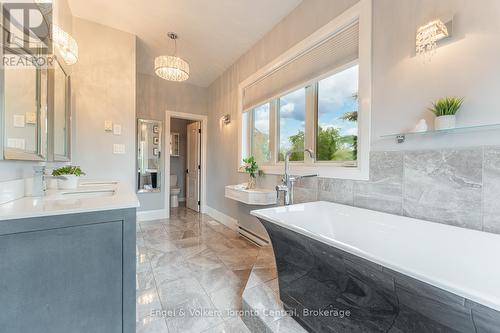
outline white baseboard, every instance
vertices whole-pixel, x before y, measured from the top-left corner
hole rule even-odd
[[[162,209],[159,210],[138,211],[137,212],[137,221],[144,221],[162,219],[168,218],[169,214],[168,210]]]
[[[238,221],[235,219],[211,207],[205,205],[204,208],[204,213],[210,216],[219,222],[226,226],[235,231],[238,231]]]
[[[222,224],[237,232],[242,236],[246,238],[257,245],[261,246],[265,246],[270,245],[268,241],[240,226],[239,225],[237,220],[213,208],[208,206],[204,206],[206,214],[210,216]]]

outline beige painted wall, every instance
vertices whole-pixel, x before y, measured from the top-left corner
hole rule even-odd
[[[134,35],[81,19],[75,18],[73,22],[73,34],[79,45],[79,59],[73,70],[72,84],[73,88],[73,163],[81,166],[86,173],[88,178],[99,179],[114,179],[126,182],[134,187],[135,182],[135,130],[136,84],[135,55],[136,39]],[[122,126],[122,132],[120,136],[104,131],[104,120],[110,120]],[[125,144],[125,154],[113,154],[113,144]]]
[[[207,114],[207,103],[208,89],[184,83],[169,82],[155,76],[137,73],[137,117],[146,119],[165,120],[165,110],[187,113],[202,114]],[[169,190],[164,188],[164,183],[165,177],[170,175],[162,175],[161,185],[163,190],[159,193],[142,193],[138,194],[141,205],[140,210],[155,210],[164,209],[164,196]],[[168,140],[163,139],[164,147],[166,147]],[[162,166],[164,161],[162,153]]]
[[[425,117],[430,121],[432,117],[424,111],[431,101],[441,96],[458,95],[467,97],[458,122],[465,124],[500,122],[500,114],[496,105],[497,91],[500,84],[500,44],[498,38],[500,23],[495,17],[500,10],[500,2],[496,0],[483,0],[479,3],[467,0],[404,0],[373,0],[373,53],[372,150],[401,149],[418,149],[500,143],[499,131],[457,135],[445,140],[436,137],[409,142],[403,146],[396,145],[393,140],[381,140],[381,135],[412,128],[418,119]],[[233,122],[228,126],[220,126],[218,120],[221,115],[228,113],[235,119],[237,112],[237,84],[358,1],[304,0],[297,8],[233,65],[216,81],[209,87],[209,154],[208,205],[236,219],[243,225],[261,235],[266,235],[258,221],[247,214],[253,208],[224,198],[224,185],[244,182],[247,176],[237,173],[237,124]],[[415,33],[418,26],[434,18],[455,13],[453,40],[439,48],[431,63],[424,65],[414,57]],[[269,187],[276,183],[276,176],[267,176],[260,180]]]

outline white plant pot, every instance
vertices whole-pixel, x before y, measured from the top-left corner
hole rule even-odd
[[[58,188],[63,190],[70,189],[74,189],[78,188],[79,178],[78,176],[74,175],[64,175],[59,177],[62,177],[57,179]]]
[[[435,129],[435,130],[439,130],[452,129],[456,127],[456,116],[454,115],[448,115],[444,116],[440,116],[435,118],[435,123],[434,121]]]

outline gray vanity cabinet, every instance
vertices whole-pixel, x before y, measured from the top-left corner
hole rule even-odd
[[[0,221],[0,332],[107,332],[135,332],[135,208],[117,210],[46,217]]]

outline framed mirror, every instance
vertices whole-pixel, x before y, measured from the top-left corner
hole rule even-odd
[[[5,66],[3,70],[3,103],[4,113],[3,122],[4,133],[3,154],[5,159],[14,160],[34,160],[39,161],[46,160],[47,154],[47,85],[48,79],[47,74],[47,70],[34,67],[11,67]]]
[[[0,35],[1,48],[0,53],[5,63],[0,69],[0,145],[2,152],[0,159],[15,160],[43,161],[47,159],[47,138],[48,88],[48,72],[46,66],[32,61],[34,57],[44,56],[44,41],[40,44],[34,43],[27,47],[25,43],[19,43],[29,37],[23,29],[20,29],[2,10],[0,17],[3,29]],[[44,27],[48,30],[48,25]]]
[[[71,161],[71,155],[71,84],[70,77],[57,58],[50,73],[51,76],[49,82],[52,92],[50,95],[50,103],[49,126],[50,156],[53,161]]]
[[[138,119],[137,128],[137,190],[139,193],[148,192],[161,192],[161,147],[162,121]]]

